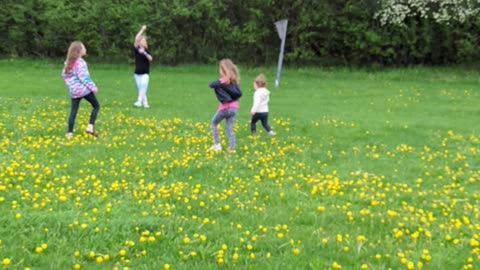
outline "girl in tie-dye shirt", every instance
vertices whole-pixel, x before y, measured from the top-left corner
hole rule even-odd
[[[87,64],[82,57],[86,55],[86,48],[80,41],[73,41],[69,47],[64,69],[63,68],[62,76],[68,89],[69,89],[71,100],[71,109],[68,121],[68,130],[67,137],[73,137],[73,130],[76,117],[80,105],[80,101],[84,98],[92,105],[92,109],[88,126],[87,127],[86,132],[96,137],[98,136],[97,132],[95,131],[94,126],[100,107],[96,97],[98,89],[90,77]]]

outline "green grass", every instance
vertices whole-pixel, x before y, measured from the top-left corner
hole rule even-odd
[[[212,143],[209,123],[218,105],[208,83],[218,77],[216,66],[153,67],[151,75],[149,94],[151,109],[133,108],[136,93],[131,66],[121,66],[90,64],[90,72],[99,89],[98,99],[102,107],[96,127],[102,137],[95,139],[84,134],[90,108],[86,101],[82,101],[72,141],[65,137],[70,100],[60,75],[62,63],[18,60],[0,60],[0,210],[0,259],[6,269],[195,269],[351,269],[474,269],[480,266],[479,200],[480,176],[479,152],[479,72],[460,68],[419,68],[378,71],[309,68],[284,70],[280,89],[274,89],[275,68],[241,69],[243,95],[236,126],[237,154],[207,152]],[[252,80],[260,71],[266,74],[271,92],[270,121],[278,136],[271,138],[258,125],[259,137],[249,135],[249,110],[252,104]],[[222,130],[223,146],[227,143]]]

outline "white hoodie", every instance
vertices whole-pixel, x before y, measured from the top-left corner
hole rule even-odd
[[[269,111],[268,107],[270,91],[263,87],[256,90],[255,91],[254,96],[254,100],[251,112],[258,113],[262,113],[267,112]]]

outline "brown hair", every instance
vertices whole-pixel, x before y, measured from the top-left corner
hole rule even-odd
[[[83,45],[80,41],[75,41],[71,43],[68,49],[68,51],[65,63],[65,73],[70,73],[76,60],[81,57],[81,53]]]
[[[229,59],[222,59],[219,64],[220,69],[226,77],[227,79],[227,84],[239,84],[240,82],[240,76],[239,71],[236,65]]]
[[[262,74],[259,75],[255,78],[254,83],[259,87],[265,87],[266,85],[266,77]]]

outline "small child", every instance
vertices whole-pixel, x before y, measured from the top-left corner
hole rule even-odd
[[[269,109],[268,108],[270,91],[266,87],[266,79],[264,75],[260,74],[254,81],[254,90],[255,88],[253,107],[252,105],[251,112],[252,117],[251,120],[251,131],[254,136],[256,133],[256,124],[259,119],[263,126],[270,136],[276,136],[275,132],[271,128],[268,123],[268,113]]]

